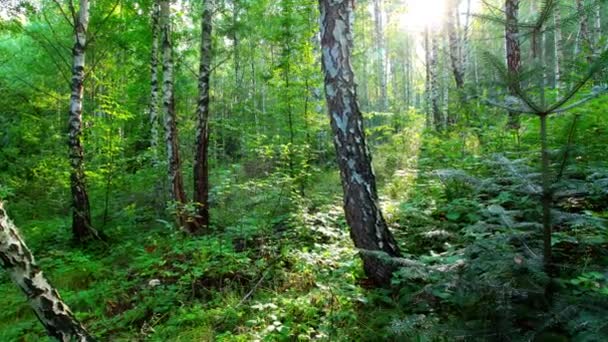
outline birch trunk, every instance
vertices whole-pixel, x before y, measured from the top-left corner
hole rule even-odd
[[[512,82],[517,82],[521,66],[521,55],[519,39],[518,17],[520,0],[505,0],[505,14],[506,18],[505,25],[506,52],[507,68],[509,74],[508,89],[512,96],[516,96],[515,91],[516,85]],[[509,126],[514,129],[519,129],[519,114],[514,112],[509,112]]]
[[[12,280],[28,298],[29,303],[37,317],[45,328],[49,336],[64,342],[74,341],[85,342],[94,341],[93,337],[89,335],[82,325],[77,321],[67,305],[63,301],[56,290],[49,283],[36,263],[33,256],[21,236],[17,228],[7,215],[0,201],[0,263],[7,272]]]
[[[381,213],[375,178],[371,165],[371,157],[366,143],[361,114],[356,97],[356,85],[352,68],[351,53],[353,44],[354,14],[354,0],[335,1],[331,0],[319,0],[322,44],[323,67],[325,75],[325,92],[341,176],[344,196],[344,206],[345,214],[355,246],[360,249],[366,275],[378,285],[389,285],[394,266],[379,258],[373,252],[383,252],[392,257],[400,256],[399,249]]]
[[[386,71],[386,51],[384,34],[383,3],[384,0],[374,0],[374,18],[375,38],[377,53],[377,71],[379,80],[380,92],[379,104],[378,109],[381,111],[386,111],[388,107],[387,82]]]
[[[71,172],[70,178],[71,184],[73,218],[72,229],[74,238],[80,242],[84,241],[97,234],[91,226],[91,220],[89,200],[85,183],[84,160],[84,154],[82,142],[82,118],[85,69],[85,57],[86,39],[89,16],[89,4],[88,0],[80,0],[80,8],[74,23],[75,43],[72,51],[73,57],[71,92],[69,115],[69,137],[68,141],[70,154]]]
[[[174,100],[174,90],[173,79],[174,75],[172,54],[173,50],[171,39],[170,8],[169,0],[161,0],[160,4],[161,16],[161,32],[163,63],[163,80],[162,95],[163,109],[165,117],[165,136],[167,150],[168,162],[168,172],[171,198],[176,203],[177,207],[178,221],[188,231],[187,223],[182,210],[183,205],[186,201],[181,170],[181,163],[179,153],[179,149],[177,123],[177,117]]]
[[[212,20],[213,0],[205,0],[203,4],[201,41],[200,54],[200,67],[198,84],[199,90],[199,96],[196,114],[197,119],[196,134],[196,149],[194,165],[194,200],[197,205],[197,210],[196,227],[207,231],[209,224],[209,203],[208,199],[209,191],[208,147],[209,141],[209,130],[208,126],[209,118],[209,104],[210,100],[209,96],[212,55]]]
[[[159,23],[160,10],[158,0],[154,0],[151,18],[152,24],[152,40],[150,66],[151,70],[149,113],[150,129],[150,146],[153,158],[152,162],[154,166],[157,166],[159,161],[158,159],[159,121],[159,87],[158,83],[159,79],[158,71],[158,63],[160,22]]]

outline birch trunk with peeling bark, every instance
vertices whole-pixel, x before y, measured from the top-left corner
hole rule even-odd
[[[177,123],[177,114],[175,109],[174,96],[174,88],[173,81],[174,75],[172,54],[173,50],[171,39],[171,30],[170,7],[169,0],[163,0],[160,2],[161,20],[161,33],[163,64],[163,80],[162,95],[163,109],[165,117],[165,128],[168,165],[168,172],[171,198],[177,205],[177,210],[178,222],[184,229],[188,231],[190,225],[187,221],[183,212],[183,206],[186,200],[181,171],[181,162],[179,154],[179,149]]]
[[[8,273],[13,282],[17,285],[26,296],[33,311],[46,330],[49,336],[61,341],[67,342],[72,341],[86,342],[95,341],[75,318],[68,306],[64,303],[56,289],[51,286],[36,263],[33,256],[21,236],[17,228],[7,215],[0,201],[0,262],[2,266]]]
[[[371,157],[366,143],[361,114],[357,101],[354,74],[352,68],[351,53],[353,44],[354,16],[354,0],[319,0],[321,19],[322,59],[325,76],[325,92],[341,176],[344,196],[344,211],[355,246],[360,249],[366,275],[377,285],[388,285],[395,267],[371,252],[383,252],[392,257],[400,256],[400,252],[396,242],[388,228],[381,212],[377,193],[375,177],[371,165]]]
[[[151,19],[152,37],[152,41],[150,65],[151,71],[149,112],[150,130],[150,146],[152,154],[152,160],[153,166],[157,166],[159,162],[158,155],[159,125],[159,83],[158,66],[159,62],[158,58],[159,50],[159,43],[160,21],[159,23],[160,10],[159,5],[157,0],[155,0],[153,4]]]
[[[196,128],[196,147],[194,165],[194,201],[197,206],[196,229],[207,230],[209,223],[209,170],[208,166],[209,132],[208,121],[209,123],[209,106],[210,100],[209,96],[212,53],[212,18],[213,0],[205,0],[203,4],[202,23],[200,54],[200,65],[198,85],[199,89],[199,96],[196,114],[197,121]]]
[[[69,112],[69,137],[68,141],[70,154],[71,171],[70,178],[71,184],[73,219],[72,229],[75,240],[82,242],[97,234],[91,225],[90,205],[85,183],[84,160],[84,154],[82,140],[82,121],[83,101],[85,70],[85,51],[87,40],[87,30],[89,18],[89,4],[88,0],[80,0],[80,8],[78,14],[75,18],[74,26],[75,42],[72,52],[73,58],[70,105]]]
[[[506,52],[507,68],[511,79],[517,79],[521,66],[521,53],[519,39],[518,17],[520,0],[505,0],[505,17],[506,15],[505,26]],[[515,129],[519,129],[519,114],[514,112],[509,112],[509,127]],[[517,96],[514,88],[509,80],[508,89],[512,96]]]

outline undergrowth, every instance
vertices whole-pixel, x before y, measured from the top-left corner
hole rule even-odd
[[[373,289],[365,279],[342,213],[339,175],[332,165],[310,165],[296,182],[282,167],[268,167],[260,177],[250,178],[251,166],[236,164],[215,167],[212,177],[212,232],[196,238],[186,237],[167,219],[154,188],[161,175],[147,169],[116,178],[117,188],[108,207],[95,206],[94,217],[110,240],[83,247],[71,244],[65,203],[56,200],[32,214],[31,198],[11,195],[11,189],[0,189],[9,199],[9,208],[43,269],[78,316],[100,340],[125,341],[281,341],[304,340],[359,341],[493,341],[502,340],[575,341],[602,341],[608,339],[608,325],[604,322],[608,305],[608,237],[604,222],[608,217],[608,171],[602,153],[606,145],[606,127],[591,109],[577,127],[577,137],[594,137],[565,147],[562,134],[572,121],[568,114],[551,120],[553,171],[563,174],[555,186],[555,225],[554,240],[556,275],[550,278],[542,269],[536,153],[537,128],[532,120],[523,122],[520,139],[503,131],[500,124],[462,133],[435,134],[424,130],[424,118],[411,110],[399,120],[375,122],[370,137],[385,215],[405,255],[396,261],[400,266],[389,289]],[[0,341],[45,341],[43,329],[5,274],[0,274]],[[43,199],[39,185],[47,176],[28,185],[31,195]],[[93,198],[103,198],[103,189],[93,187]]]

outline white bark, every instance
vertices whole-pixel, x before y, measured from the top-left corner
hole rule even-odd
[[[2,266],[8,273],[12,280],[28,298],[29,303],[36,315],[51,337],[63,342],[77,341],[82,342],[94,341],[81,324],[77,321],[67,305],[63,301],[56,290],[49,283],[36,263],[33,256],[21,236],[17,228],[9,218],[4,210],[2,201],[0,203],[0,261]]]

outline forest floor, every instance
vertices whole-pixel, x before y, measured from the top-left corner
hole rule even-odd
[[[369,128],[384,214],[404,252],[391,289],[372,288],[365,278],[342,213],[339,174],[331,167],[319,167],[309,173],[303,193],[291,190],[291,181],[284,171],[251,178],[246,162],[218,169],[213,175],[213,230],[206,235],[192,238],[177,230],[150,205],[156,201],[150,169],[115,180],[125,191],[115,195],[104,232],[110,239],[84,247],[71,244],[68,215],[64,213],[48,219],[39,219],[26,200],[8,205],[44,271],[89,330],[103,341],[252,341],[303,340],[360,341],[397,340],[410,341],[497,340],[602,341],[608,338],[605,317],[608,299],[608,236],[604,223],[608,215],[608,168],[601,153],[608,143],[605,122],[592,116],[578,126],[579,135],[593,138],[577,143],[564,176],[571,192],[555,203],[556,230],[554,234],[555,262],[561,270],[552,282],[542,270],[540,230],[538,226],[539,203],[534,194],[525,194],[538,178],[535,168],[538,140],[535,121],[525,121],[519,146],[513,147],[514,137],[497,126],[484,137],[475,132],[435,134],[424,131],[424,117],[413,113],[401,126],[379,125]],[[0,278],[0,341],[41,341],[46,335],[15,286],[1,273]],[[561,168],[559,149],[565,139],[557,133],[567,131],[572,118],[565,116],[552,120],[555,169]],[[100,223],[105,215],[99,210],[95,220]],[[103,198],[101,189],[93,198]]]

